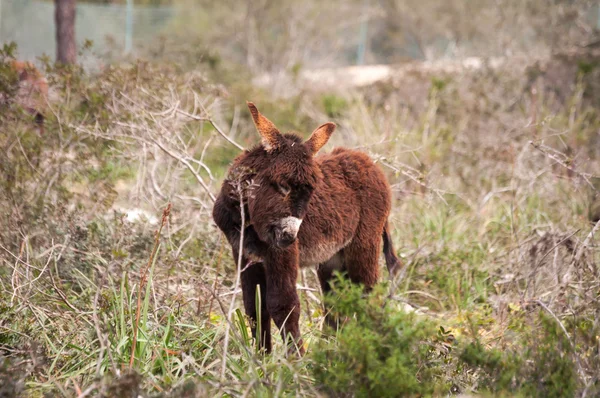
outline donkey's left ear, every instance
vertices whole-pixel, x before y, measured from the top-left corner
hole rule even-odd
[[[305,143],[307,147],[312,153],[314,155],[327,143],[335,129],[336,125],[332,122],[328,122],[320,126],[314,130],[310,137]]]
[[[279,131],[273,123],[259,112],[255,105],[251,102],[246,102],[252,116],[254,123],[258,131],[262,138],[262,142],[265,150],[270,151],[277,148],[280,144],[280,139],[281,135]]]

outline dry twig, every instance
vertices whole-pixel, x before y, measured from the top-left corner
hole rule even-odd
[[[163,212],[161,223],[158,230],[155,232],[154,246],[146,266],[142,272],[138,289],[136,313],[136,317],[133,329],[132,349],[129,366],[132,369],[135,356],[135,349],[136,349],[140,318],[141,314],[142,290],[146,282],[149,270],[157,253],[160,242],[160,236],[163,228],[167,222],[172,206],[170,202]]]

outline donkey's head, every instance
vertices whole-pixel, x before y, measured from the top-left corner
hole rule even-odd
[[[272,245],[282,248],[289,246],[295,241],[302,221],[307,212],[310,199],[318,183],[323,177],[320,168],[312,158],[327,142],[336,127],[334,123],[326,123],[317,128],[305,143],[300,137],[294,134],[281,134],[272,122],[262,115],[252,103],[247,103],[256,127],[262,138],[262,148],[258,153],[257,163],[261,166],[256,168],[255,186],[248,200],[248,207],[254,228],[262,240]]]

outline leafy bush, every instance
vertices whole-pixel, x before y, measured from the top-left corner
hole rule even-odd
[[[383,397],[420,395],[440,392],[445,387],[438,377],[442,371],[440,362],[435,359],[440,339],[432,322],[413,313],[408,313],[395,307],[386,295],[386,289],[380,285],[371,293],[365,296],[361,288],[343,281],[339,283],[334,296],[327,299],[333,306],[332,315],[345,320],[343,326],[338,330],[335,340],[323,339],[313,350],[314,367],[313,372],[318,386],[324,391],[334,396]]]
[[[540,313],[539,318],[540,325],[538,331],[531,331],[528,337],[511,349],[505,351],[494,348],[485,348],[480,342],[476,341],[466,346],[459,358],[468,365],[478,368],[483,372],[479,385],[480,390],[496,394],[502,393],[514,396],[533,397],[567,397],[574,396],[578,387],[578,377],[568,340],[554,319]]]
[[[435,325],[432,319],[395,306],[385,287],[379,286],[366,296],[362,289],[340,279],[334,294],[326,300],[333,306],[331,314],[342,323],[334,338],[324,338],[314,347],[312,371],[319,389],[333,396],[381,397],[437,395],[457,392],[465,388],[502,396],[528,396],[551,397],[574,396],[580,385],[574,357],[568,339],[556,320],[540,312],[538,316],[528,320],[529,325],[523,325],[523,333],[505,350],[487,347],[476,338],[470,344],[467,337],[456,339],[451,331]]]
[[[18,90],[18,84],[19,78],[16,72],[11,67],[9,61],[14,59],[14,54],[16,50],[16,46],[13,42],[9,44],[5,44],[0,51],[0,106],[4,107],[8,102],[14,98]]]

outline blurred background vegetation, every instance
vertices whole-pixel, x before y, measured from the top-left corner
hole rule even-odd
[[[0,396],[336,396],[597,396],[600,392],[600,246],[600,2],[577,0],[416,1],[382,0],[130,1],[77,1],[76,30],[78,55],[76,64],[55,63],[54,3],[40,0],[0,0],[0,293]],[[340,280],[333,302],[335,312],[347,322],[338,332],[323,327],[322,299],[314,270],[304,270],[298,283],[302,304],[302,326],[308,353],[304,358],[287,358],[280,340],[269,358],[255,353],[235,282],[235,266],[227,244],[211,221],[212,201],[233,157],[259,141],[244,104],[250,99],[283,130],[294,130],[305,136],[321,123],[332,120],[339,126],[324,152],[341,145],[367,151],[387,174],[395,197],[391,220],[395,245],[406,266],[394,282],[386,279],[369,296]],[[14,60],[31,60],[41,75],[14,70]],[[48,83],[47,94],[38,90],[40,80]]]
[[[300,68],[329,67],[363,64],[394,63],[413,59],[428,60],[471,56],[496,57],[523,53],[533,56],[546,55],[551,51],[574,43],[583,44],[600,25],[600,7],[595,0],[558,1],[554,0],[498,0],[472,3],[464,0],[439,1],[389,0],[344,0],[322,1],[264,0],[252,1],[226,0],[218,2],[199,0],[77,0],[77,37],[80,44],[90,39],[101,54],[95,61],[105,61],[104,52],[112,48],[114,56],[122,54],[128,35],[134,43],[126,51],[140,55],[147,51],[172,51],[186,46],[198,55],[210,51],[221,59],[242,64],[254,73],[288,71]],[[0,4],[0,34],[3,41],[15,41],[19,46],[21,55],[29,57],[41,56],[45,52],[53,55],[53,2],[44,0],[3,0]],[[129,15],[133,24],[127,26]],[[159,46],[157,40],[167,41]]]

